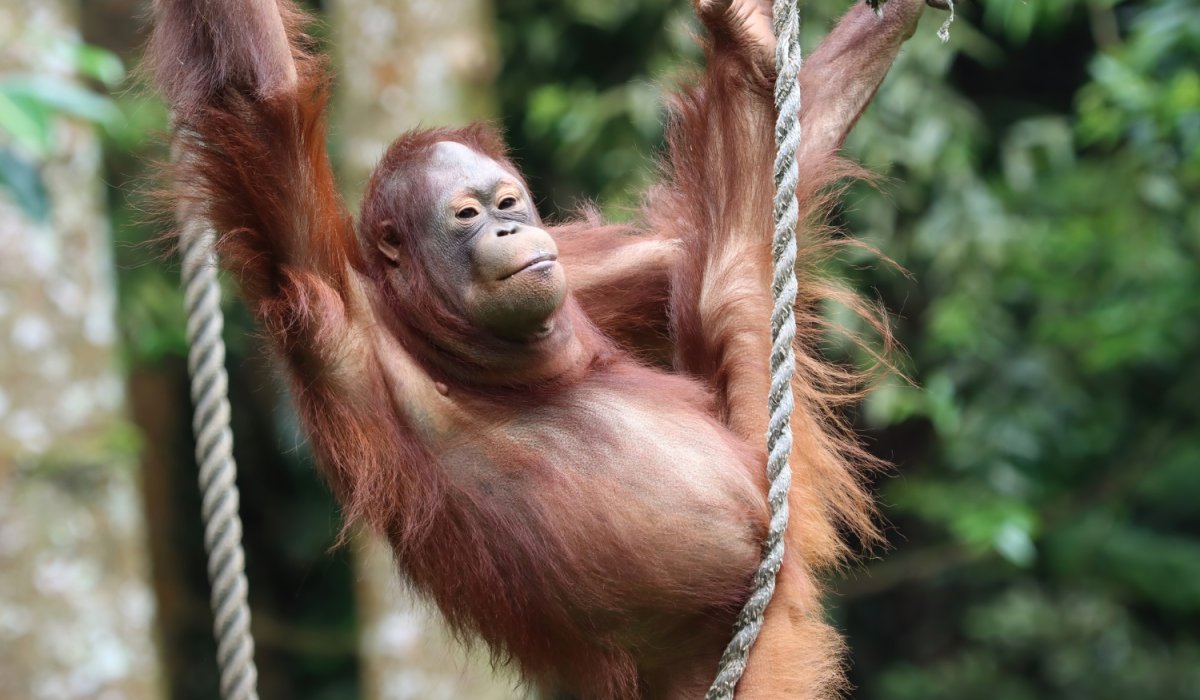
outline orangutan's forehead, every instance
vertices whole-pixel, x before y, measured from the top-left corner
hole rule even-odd
[[[443,192],[463,193],[489,193],[501,182],[518,184],[519,180],[499,163],[492,159],[473,150],[464,144],[448,141],[442,141],[435,144],[430,161],[430,175],[435,187]]]
[[[496,161],[475,151],[469,147],[461,143],[449,141],[441,141],[434,145],[431,161],[431,165],[434,169],[461,177],[471,177],[482,176],[496,178],[509,176],[508,172]]]

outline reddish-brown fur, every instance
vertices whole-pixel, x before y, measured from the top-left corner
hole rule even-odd
[[[592,213],[552,229],[573,287],[562,312],[574,330],[572,346],[529,349],[482,333],[456,310],[420,260],[404,260],[402,282],[394,282],[372,243],[389,234],[408,252],[425,229],[430,195],[422,175],[433,143],[453,140],[494,159],[519,179],[500,137],[486,126],[413,132],[393,143],[371,181],[357,230],[337,194],[324,145],[325,66],[300,30],[302,17],[289,0],[159,0],[148,65],[176,114],[178,191],[182,206],[220,230],[219,255],[288,365],[301,417],[347,516],[386,534],[410,583],[434,601],[453,627],[515,662],[533,685],[583,698],[684,698],[701,696],[749,586],[765,524],[765,445],[773,140],[770,53],[755,28],[755,4],[702,3],[701,14],[712,34],[704,78],[675,98],[661,183],[649,193],[640,223],[607,227]],[[822,620],[818,575],[844,556],[843,529],[872,538],[871,508],[854,466],[869,461],[835,416],[857,379],[819,358],[817,304],[829,292],[808,267],[825,245],[811,236],[804,242],[793,488],[788,560],[738,697],[827,697],[840,688],[840,640]],[[892,0],[885,22],[856,9],[813,57],[825,72],[801,81],[841,80],[852,99],[804,111],[805,121],[827,126],[802,155],[800,199],[810,220],[820,215],[829,185],[849,171],[831,155],[861,111],[920,11],[922,0]]]

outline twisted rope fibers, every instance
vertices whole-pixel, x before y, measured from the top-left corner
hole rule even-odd
[[[798,223],[798,204],[796,198],[798,167],[795,155],[801,139],[799,116],[801,98],[798,80],[802,59],[799,43],[799,13],[797,0],[776,0],[773,4],[773,28],[777,40],[775,102],[778,112],[775,130],[777,152],[774,167],[775,182],[772,291],[774,304],[771,318],[772,346],[770,359],[771,383],[768,400],[770,416],[767,436],[770,522],[762,559],[754,577],[754,589],[735,622],[734,635],[720,659],[717,676],[706,694],[706,700],[732,700],[736,686],[745,670],[749,652],[763,625],[765,610],[773,595],[784,552],[783,538],[789,518],[787,497],[791,482],[791,469],[788,461],[792,446],[791,418],[794,410],[794,396],[791,385],[795,370],[794,342],[796,327],[794,309],[798,286],[795,271],[797,252],[795,230]],[[949,15],[936,33],[943,43],[947,42],[955,14],[954,0],[947,0]],[[881,13],[887,0],[865,0],[876,13]]]
[[[771,384],[768,398],[770,414],[767,436],[770,519],[762,560],[754,576],[754,589],[735,622],[735,634],[721,657],[716,678],[706,695],[706,700],[732,700],[735,688],[745,669],[749,651],[762,628],[765,610],[773,595],[784,552],[784,538],[789,516],[787,499],[791,481],[789,458],[792,447],[791,417],[795,406],[791,383],[795,372],[794,342],[796,329],[794,307],[798,287],[795,272],[797,246],[795,233],[799,213],[796,195],[798,172],[796,153],[801,137],[799,117],[801,98],[798,80],[802,61],[799,45],[799,13],[795,0],[775,0],[773,7],[773,28],[777,40],[775,102],[778,113],[775,130],[776,154],[774,165],[775,194],[773,210],[775,221],[772,249],[774,265],[772,284],[774,303],[771,319],[772,347],[770,358]]]
[[[235,463],[233,455],[224,342],[222,336],[223,324],[216,260],[213,250],[214,235],[204,222],[188,216],[181,238],[183,251],[182,274],[187,317],[188,361],[194,410],[193,427],[196,438],[196,448],[210,583],[221,692],[223,700],[257,700],[257,676],[244,569],[244,556]]]

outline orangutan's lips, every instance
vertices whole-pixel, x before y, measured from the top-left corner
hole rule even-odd
[[[549,253],[542,253],[531,259],[518,269],[500,278],[502,280],[508,279],[522,272],[529,271],[543,271],[549,269],[556,264],[557,259],[557,255]]]

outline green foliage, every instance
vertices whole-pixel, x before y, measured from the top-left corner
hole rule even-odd
[[[0,146],[0,183],[28,215],[41,222],[49,216],[50,206],[39,169],[39,163],[55,150],[55,125],[57,119],[66,116],[110,128],[119,123],[121,114],[109,98],[80,84],[76,78],[43,73],[30,74],[9,74],[0,76]],[[109,52],[78,42],[64,41],[45,46],[45,51],[65,61],[74,71],[76,76],[96,81],[105,87],[113,87],[124,78],[124,69],[119,59]]]
[[[653,81],[668,79],[667,73],[679,65],[680,54],[697,55],[689,36],[690,8],[673,0],[645,0],[599,3],[585,1],[515,0],[498,6],[497,31],[504,63],[497,86],[504,123],[523,168],[530,174],[533,190],[549,200],[542,209],[565,211],[588,199],[596,198],[615,216],[638,202],[637,195],[650,180],[649,160],[662,136],[661,84]]]
[[[903,317],[898,326],[919,390],[890,385],[870,400],[865,415],[885,445],[904,435],[929,435],[924,444],[895,446],[910,457],[883,490],[897,529],[908,537],[897,556],[991,549],[995,556],[898,573],[878,601],[848,602],[842,614],[853,626],[859,605],[918,604],[937,621],[906,629],[902,613],[891,613],[855,641],[864,657],[879,660],[857,671],[864,697],[959,697],[1200,698],[1197,680],[1200,524],[1193,505],[1200,496],[1195,470],[1200,442],[1195,430],[1200,376],[1191,360],[1200,348],[1200,195],[1196,173],[1200,13],[1193,2],[1161,0],[1154,2],[988,2],[980,25],[1001,54],[979,62],[963,56],[948,74],[928,55],[919,32],[876,109],[855,135],[852,145],[873,163],[892,163],[891,202],[877,203],[870,193],[846,210],[851,231],[864,232],[919,280],[915,288],[888,276],[865,277]],[[939,125],[918,154],[911,144],[931,117]],[[1027,91],[997,92],[991,82],[1028,85]],[[914,100],[906,93],[947,82]]]

